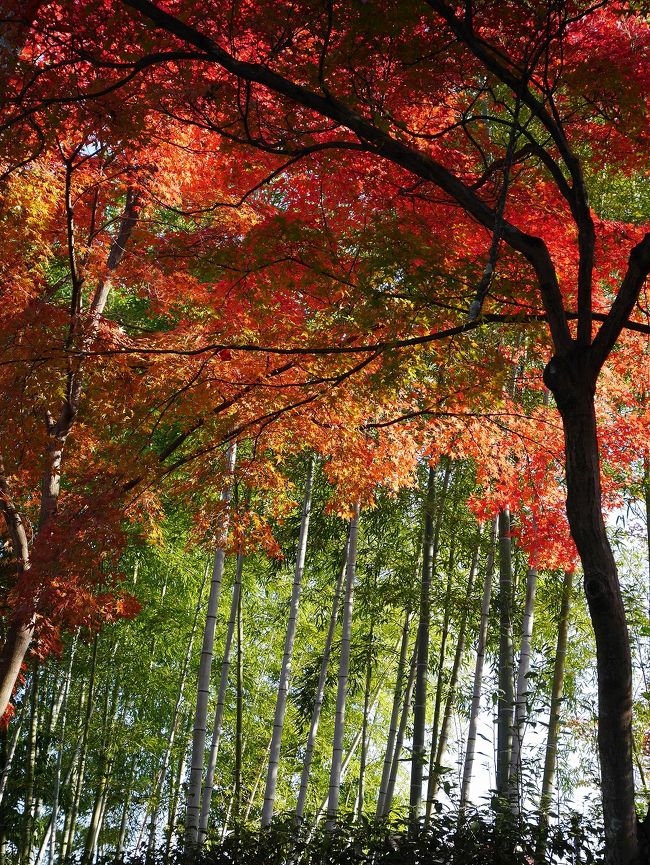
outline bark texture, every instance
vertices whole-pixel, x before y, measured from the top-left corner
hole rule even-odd
[[[585,592],[596,639],[598,682],[598,743],[601,766],[601,783],[608,864],[627,865],[638,862],[638,847],[634,801],[634,783],[632,737],[632,672],[628,630],[616,566],[603,521],[598,438],[594,402],[596,376],[588,351],[576,349],[568,356],[554,356],[545,370],[545,382],[554,395],[563,423],[565,439],[567,494],[567,514],[572,534],[582,562]]]

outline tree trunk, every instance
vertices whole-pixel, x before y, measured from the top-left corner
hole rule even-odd
[[[514,664],[512,637],[512,569],[510,523],[510,512],[505,508],[499,512],[499,598],[500,632],[498,674],[498,711],[496,785],[498,796],[503,797],[507,795],[512,744],[513,708],[514,704],[514,684],[513,680]]]
[[[478,722],[482,690],[482,679],[489,620],[492,583],[494,571],[495,550],[498,526],[498,518],[494,518],[491,525],[490,542],[486,563],[479,632],[478,637],[470,718],[460,795],[459,810],[462,815],[468,801],[476,746]]]
[[[224,509],[218,538],[210,587],[197,686],[197,694],[190,773],[187,797],[187,807],[185,833],[186,843],[190,848],[198,843],[201,796],[207,725],[207,715],[215,633],[228,533],[228,515],[236,453],[236,444],[230,444],[226,457],[226,478],[221,496]]]
[[[376,818],[383,816],[384,803],[389,779],[398,727],[400,711],[403,697],[404,678],[406,665],[411,618],[411,614],[408,610],[405,615],[396,677],[394,695],[382,773],[376,811]]]
[[[276,705],[267,776],[261,819],[262,828],[271,822],[276,794],[281,742],[288,694],[294,643],[296,634],[297,620],[305,563],[311,506],[314,461],[311,457],[306,480],[297,553],[292,591]]]
[[[342,565],[340,569],[335,588],[328,630],[325,643],[310,725],[303,762],[303,767],[295,814],[296,824],[302,820],[307,799],[310,772],[324,697],[328,665],[337,622],[338,610],[343,583],[346,573],[346,565],[348,556],[349,540],[348,536]]]
[[[237,559],[229,619],[221,668],[219,687],[215,712],[210,750],[205,782],[202,795],[199,827],[198,844],[202,845],[206,837],[217,761],[221,737],[223,718],[230,667],[232,646],[236,627],[241,594],[241,583],[244,559],[243,554],[239,553]]]
[[[346,583],[344,601],[340,656],[332,756],[329,787],[328,806],[328,825],[333,826],[339,805],[343,752],[345,712],[350,659],[352,616],[358,533],[359,505],[354,508],[353,516],[350,524],[348,550],[346,569]]]
[[[3,752],[4,760],[2,771],[0,774],[0,805],[1,807],[8,780],[10,776],[13,760],[20,737],[27,710],[27,706],[31,703],[29,699],[31,685],[27,689],[24,693],[20,711],[12,729],[12,738],[8,747],[6,746],[8,729],[3,731],[4,739],[4,748]],[[0,823],[2,821],[3,814],[0,806]]]
[[[70,263],[70,278],[72,284],[69,333],[66,349],[71,347],[77,330],[82,332],[82,340],[74,362],[69,354],[65,382],[63,386],[64,395],[56,418],[45,412],[46,451],[41,479],[40,503],[37,534],[56,516],[61,485],[63,454],[69,436],[72,431],[80,408],[83,386],[83,370],[85,357],[98,330],[114,277],[139,216],[139,193],[131,188],[127,190],[125,205],[119,221],[119,228],[111,244],[103,273],[94,289],[89,315],[81,316],[81,282],[76,261],[71,182],[72,164],[67,162],[65,195]],[[11,697],[21,666],[33,637],[39,598],[30,598],[34,610],[27,619],[13,618],[9,625],[0,658],[0,718],[4,714]],[[29,552],[21,517],[9,494],[3,466],[0,459],[0,509],[5,519],[18,565],[18,582],[30,566]],[[31,1],[28,6],[36,9],[41,4]]]
[[[599,452],[594,402],[596,376],[591,369],[589,353],[574,350],[569,357],[553,357],[545,371],[545,382],[554,394],[563,422],[565,441],[568,521],[583,567],[585,591],[597,647],[598,703],[598,740],[601,771],[601,788],[608,865],[629,865],[639,858],[635,808],[632,736],[632,668],[628,631],[616,566],[606,532],[602,511]]]
[[[530,670],[531,650],[534,616],[534,608],[537,580],[537,569],[530,567],[527,572],[525,605],[522,626],[522,635],[518,666],[515,712],[509,782],[511,803],[514,810],[518,810],[520,801],[521,763],[521,747],[524,727],[526,720],[528,708],[529,681],[528,676]]]
[[[440,634],[441,638],[438,659],[437,676],[435,693],[434,710],[431,734],[431,742],[429,758],[429,778],[427,786],[427,794],[425,814],[428,820],[431,811],[432,803],[435,766],[444,683],[445,663],[449,633],[451,598],[453,579],[455,548],[455,540],[452,528],[452,534],[447,571],[447,583],[445,595],[442,626]]]
[[[12,619],[8,625],[0,657],[0,719],[4,714],[9,703],[33,634],[34,622],[33,617],[27,623],[18,619]],[[30,544],[22,517],[13,500],[9,482],[6,476],[3,460],[0,455],[0,507],[11,541],[13,554],[17,562],[17,582],[29,568],[30,560]]]

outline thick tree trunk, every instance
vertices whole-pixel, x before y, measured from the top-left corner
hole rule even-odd
[[[359,506],[356,504],[350,525],[346,571],[346,581],[341,639],[341,650],[339,666],[333,744],[328,801],[328,824],[333,825],[338,810],[342,772],[343,748],[345,725],[345,714],[351,647],[351,633],[358,532]]]
[[[25,624],[14,620],[8,627],[7,634],[0,657],[0,717],[3,715],[10,701],[24,659],[30,644],[33,633],[33,622]]]
[[[33,618],[28,621],[13,618],[8,625],[0,657],[0,719],[4,714],[9,703],[33,634],[34,622]],[[21,514],[14,503],[9,482],[6,476],[3,460],[0,455],[0,507],[12,544],[12,551],[17,563],[17,580],[20,581],[22,575],[30,567],[30,546],[25,526]]]
[[[294,644],[297,626],[297,620],[305,562],[311,510],[312,487],[314,468],[314,461],[311,457],[308,469],[302,508],[300,530],[292,591],[276,705],[261,821],[262,828],[271,822],[276,794],[281,742],[288,695]]]
[[[629,865],[639,859],[635,808],[632,736],[632,668],[628,631],[616,566],[606,532],[602,511],[599,452],[594,404],[595,376],[589,365],[589,355],[575,350],[569,358],[553,357],[545,371],[545,382],[554,395],[563,421],[565,440],[567,495],[567,514],[571,530],[583,567],[584,585],[597,647],[598,699],[598,741],[601,770],[601,786],[608,865]]]
[[[186,843],[189,847],[196,845],[199,839],[199,824],[201,801],[201,792],[205,754],[209,692],[215,633],[228,533],[228,511],[236,454],[236,445],[231,443],[226,456],[226,477],[221,497],[224,508],[214,561],[212,580],[210,586],[197,685],[197,694],[190,773],[187,797],[187,806],[185,831]]]

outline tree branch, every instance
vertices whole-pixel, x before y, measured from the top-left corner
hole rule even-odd
[[[628,268],[616,297],[608,314],[604,317],[604,321],[594,340],[591,353],[593,371],[597,373],[607,358],[622,330],[630,326],[629,318],[637,301],[641,289],[650,271],[650,234],[646,234],[643,240],[632,249],[628,262]],[[649,327],[641,332],[650,332]]]
[[[496,218],[495,212],[453,173],[427,155],[394,138],[330,95],[323,96],[300,84],[295,83],[261,64],[238,60],[205,35],[159,8],[147,0],[123,0],[124,4],[141,13],[158,27],[205,52],[207,60],[215,62],[228,72],[247,82],[256,83],[344,126],[369,145],[372,151],[417,176],[434,183],[483,225],[493,230]],[[553,340],[558,351],[568,351],[572,342],[564,310],[562,298],[554,266],[547,248],[542,239],[526,234],[507,221],[503,223],[503,239],[509,246],[523,255],[535,269]]]
[[[579,262],[578,271],[578,317],[577,344],[587,347],[591,342],[592,318],[592,283],[595,241],[595,231],[588,202],[588,197],[580,162],[573,152],[560,121],[554,113],[551,98],[551,112],[531,91],[529,84],[533,70],[523,70],[518,74],[504,62],[496,48],[476,34],[471,23],[457,17],[455,10],[444,0],[425,0],[428,4],[446,23],[461,43],[465,45],[484,66],[512,91],[513,95],[524,103],[549,133],[559,152],[572,180],[572,186],[557,182],[560,191],[568,202],[578,231]],[[560,348],[554,335],[555,348]],[[550,45],[551,35],[547,37]]]

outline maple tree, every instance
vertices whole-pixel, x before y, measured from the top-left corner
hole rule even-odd
[[[527,328],[532,360],[554,397],[564,427],[568,519],[583,571],[598,646],[602,788],[610,862],[634,863],[638,850],[631,740],[631,658],[617,572],[604,528],[603,510],[617,494],[609,479],[603,490],[599,435],[610,462],[634,460],[634,435],[647,435],[647,413],[597,426],[596,385],[605,392],[598,410],[629,403],[634,356],[646,346],[647,318],[638,303],[650,267],[650,242],[641,225],[592,211],[589,200],[598,170],[615,159],[621,176],[641,170],[646,140],[648,22],[630,4],[170,4],[164,9],[146,1],[44,4],[36,16],[5,102],[8,192],[44,209],[25,221],[44,257],[66,258],[69,313],[52,304],[48,279],[34,288],[27,233],[14,253],[12,334],[56,314],[42,332],[53,357],[50,328],[58,327],[58,367],[46,366],[44,374],[51,390],[66,382],[60,412],[25,438],[39,438],[46,463],[7,469],[2,505],[27,602],[11,597],[13,622],[4,645],[3,695],[6,703],[33,630],[42,572],[49,587],[55,527],[70,537],[59,505],[59,464],[79,408],[88,368],[107,357],[121,395],[135,388],[131,405],[141,421],[142,449],[119,467],[127,493],[180,471],[181,482],[199,486],[210,471],[209,456],[231,437],[262,433],[278,418],[322,454],[341,448],[348,458],[331,463],[348,495],[370,497],[378,479],[403,482],[434,422],[437,441],[428,451],[495,455],[481,464],[493,511],[520,499],[532,553],[543,529],[557,564],[570,565],[572,551],[557,523],[562,494],[554,474],[562,440],[552,422],[529,466],[531,483],[520,482],[527,455],[504,448],[481,419],[498,403],[523,442],[549,412],[538,403],[519,424],[516,398],[507,396],[513,328]],[[160,318],[150,337],[107,325],[102,316],[109,277],[124,267],[124,279]],[[47,539],[46,566],[20,533],[21,513],[10,484],[32,492],[43,478],[38,538]],[[91,228],[101,210],[122,227],[112,234]],[[11,439],[22,440],[25,411],[15,410]],[[75,248],[78,223],[89,228],[88,250]],[[33,167],[12,192],[13,176],[30,159]],[[29,345],[22,368],[38,361],[40,346]],[[89,495],[80,453],[78,495]],[[120,180],[101,183],[92,173],[109,171]],[[157,388],[155,421],[146,388]],[[381,394],[378,410],[369,411],[369,393]],[[94,403],[96,430],[107,403]],[[526,497],[526,490],[547,486],[548,495]],[[138,255],[122,256],[127,244],[139,243]],[[20,366],[7,391],[19,392]]]

